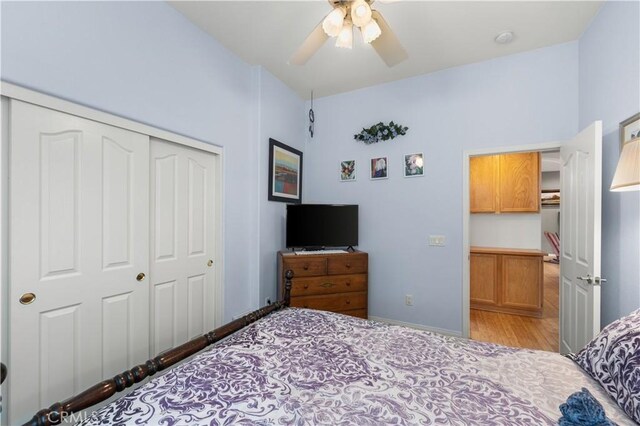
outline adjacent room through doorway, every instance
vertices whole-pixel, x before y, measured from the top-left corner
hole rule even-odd
[[[559,150],[491,154],[471,157],[469,164],[469,188],[470,210],[469,232],[470,252],[470,337],[475,340],[491,342],[510,346],[559,352],[559,312],[560,170]]]

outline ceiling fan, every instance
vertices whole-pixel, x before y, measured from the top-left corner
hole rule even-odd
[[[365,42],[370,43],[386,64],[391,67],[407,59],[408,55],[387,23],[378,11],[371,8],[372,0],[328,0],[333,9],[313,30],[290,59],[290,64],[303,65],[316,53],[329,37],[336,37],[336,46],[351,49],[353,45],[353,26],[358,27]]]

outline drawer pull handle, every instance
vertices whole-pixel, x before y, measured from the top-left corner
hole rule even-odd
[[[303,305],[303,308],[306,308],[304,309],[308,308],[308,305],[304,304],[306,305]]]
[[[325,288],[329,288],[333,286],[335,284],[331,282],[325,282],[320,285],[320,286]]]
[[[303,268],[305,271],[309,269],[309,265],[308,264],[304,264],[303,267]]]
[[[346,266],[346,268],[350,268],[351,267],[350,263],[347,263]]]
[[[308,289],[309,286],[306,282],[304,285],[304,289]]]
[[[350,304],[350,300],[348,298],[346,301],[347,306],[348,305]]]
[[[350,286],[351,284],[350,280],[349,282],[348,280],[346,283],[346,286]]]

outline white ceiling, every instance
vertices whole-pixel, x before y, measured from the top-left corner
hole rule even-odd
[[[376,2],[373,7],[381,12],[409,54],[408,60],[392,68],[387,67],[371,46],[365,44],[355,29],[353,50],[335,48],[332,38],[303,66],[288,65],[288,59],[311,31],[332,8],[326,1],[237,1],[172,1],[170,4],[248,63],[263,66],[307,100],[313,88],[315,97],[326,96],[461,65],[578,39],[599,9],[601,1],[404,1],[386,3]],[[506,30],[514,31],[516,37],[510,45],[499,45],[494,42],[495,35]]]

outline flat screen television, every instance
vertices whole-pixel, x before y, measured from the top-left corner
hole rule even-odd
[[[358,205],[297,204],[287,205],[286,228],[286,248],[307,248],[340,247],[352,247],[358,245]]]

